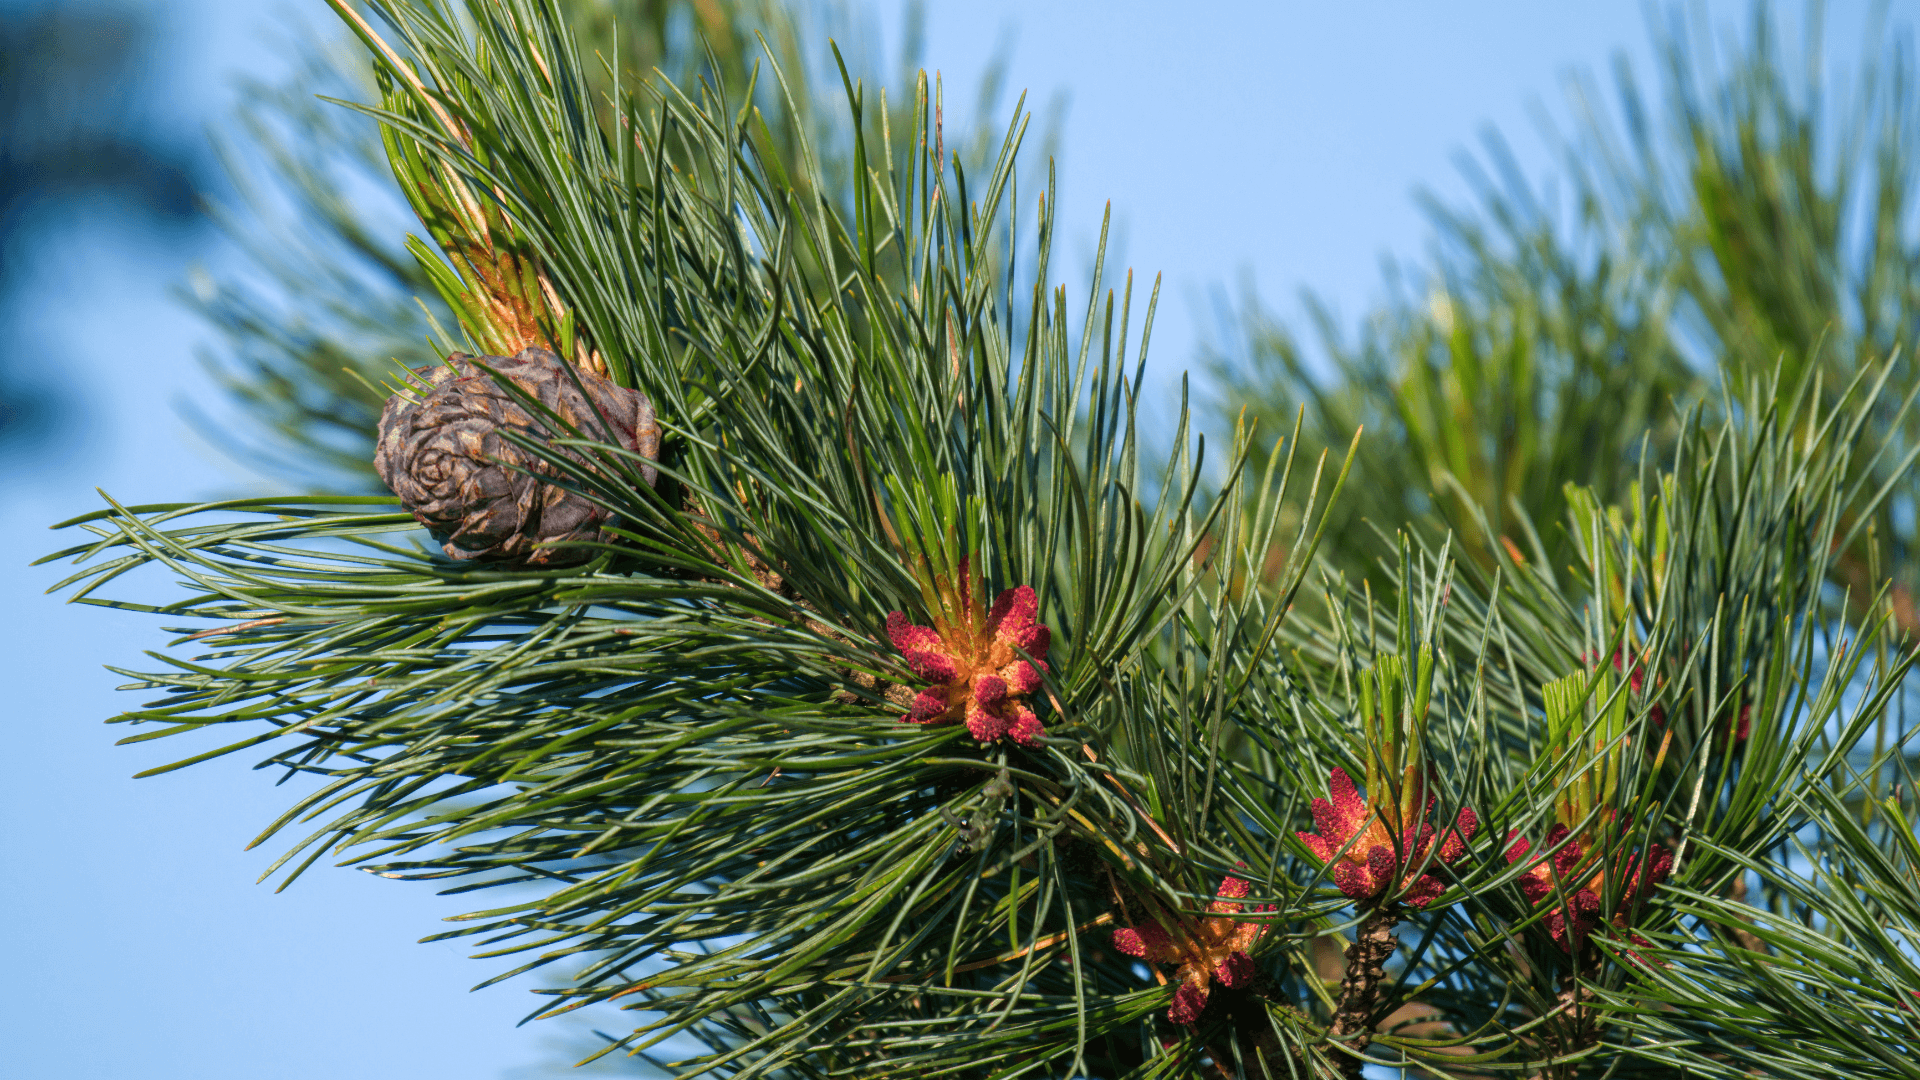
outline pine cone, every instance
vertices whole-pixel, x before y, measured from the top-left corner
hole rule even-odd
[[[535,416],[474,362],[484,364],[587,437],[621,445],[651,460],[657,457],[660,433],[649,398],[585,370],[568,371],[556,355],[542,348],[527,348],[512,358],[452,354],[447,364],[414,370],[432,388],[428,393],[402,393],[388,400],[380,421],[375,464],[381,478],[454,559],[508,559],[542,566],[584,560],[587,552],[547,546],[557,541],[600,541],[609,512],[584,497],[536,478],[559,475],[553,465],[502,436],[506,429],[545,439],[572,437],[571,433]],[[589,459],[571,448],[554,447],[560,455],[590,467]],[[657,478],[653,466],[640,469],[650,486]]]

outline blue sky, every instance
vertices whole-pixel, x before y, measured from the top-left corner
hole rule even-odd
[[[111,747],[120,732],[97,723],[134,700],[100,664],[135,665],[163,639],[145,619],[58,604],[40,594],[56,575],[23,565],[55,543],[44,524],[96,506],[96,485],[130,502],[192,498],[263,488],[194,437],[175,407],[183,399],[218,414],[217,396],[194,358],[212,339],[172,298],[193,258],[222,260],[219,249],[186,250],[118,228],[111,206],[97,206],[65,225],[11,314],[43,345],[47,362],[87,407],[43,458],[0,471],[0,588],[4,587],[10,773],[0,791],[3,859],[0,1036],[11,1077],[168,1079],[509,1078],[552,1063],[578,1029],[512,1025],[532,1004],[524,983],[464,992],[497,969],[447,944],[413,944],[467,904],[418,886],[320,866],[285,894],[252,883],[277,852],[241,848],[290,798],[238,758],[134,783],[128,776],[174,757],[172,746]],[[1061,208],[1070,285],[1079,278],[1107,200],[1114,206],[1120,265],[1167,276],[1155,351],[1158,386],[1171,386],[1206,328],[1209,293],[1248,281],[1285,314],[1299,285],[1313,285],[1350,321],[1380,295],[1380,257],[1416,258],[1427,232],[1410,196],[1422,184],[1454,198],[1465,192],[1450,159],[1490,124],[1504,130],[1530,173],[1550,168],[1529,108],[1566,120],[1563,89],[1572,70],[1603,71],[1617,49],[1648,70],[1645,23],[1638,4],[1354,2],[1193,5],[932,0],[926,59],[968,98],[989,55],[1011,41],[1009,84],[1039,106],[1064,93]],[[273,72],[278,26],[266,6],[241,0],[176,0],[165,66],[165,108],[184,122],[218,124],[239,74]],[[1829,22],[1835,56],[1856,55],[1866,4],[1834,3]],[[1742,22],[1743,4],[1711,3],[1717,20]],[[1912,23],[1918,3],[1893,3],[1893,22]],[[900,19],[881,8],[881,36],[897,35]],[[324,26],[318,0],[299,9]]]

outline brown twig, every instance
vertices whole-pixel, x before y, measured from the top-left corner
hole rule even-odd
[[[197,639],[228,634],[261,627],[280,624],[286,621],[285,616],[256,619],[226,626],[210,628],[188,635],[189,639]]]
[[[1102,774],[1126,802],[1167,846],[1174,854],[1182,854],[1181,846],[1170,837],[1157,821],[1142,808],[1133,795],[1115,776],[1109,772]],[[1043,687],[1057,714],[1064,715],[1065,711],[1051,689]],[[1082,744],[1083,753],[1091,763],[1099,764],[1100,759],[1090,746]]]
[[[1341,1042],[1349,1053],[1339,1054],[1334,1060],[1342,1074],[1355,1080],[1361,1077],[1363,1065],[1360,1055],[1369,1044],[1373,1027],[1373,1015],[1379,1005],[1380,985],[1385,976],[1384,965],[1398,944],[1391,933],[1399,917],[1383,906],[1370,911],[1357,929],[1354,943],[1346,951],[1346,967],[1332,1023],[1328,1032],[1331,1039]]]
[[[1591,1012],[1585,1007],[1589,994],[1575,975],[1569,977],[1566,987],[1558,993],[1556,1012],[1564,1014],[1567,1019],[1559,1034],[1549,1034],[1545,1042],[1545,1047],[1551,1057],[1562,1057],[1582,1050],[1592,1043],[1597,1035]],[[1542,1075],[1549,1080],[1568,1080],[1578,1074],[1578,1063],[1562,1063],[1547,1066]]]
[[[1114,915],[1110,912],[1101,914],[1069,931],[1062,931],[1037,940],[1026,946],[990,957],[971,961],[954,966],[952,972],[957,973],[977,970],[1021,959],[1032,953],[1062,943],[1069,938],[1114,921]],[[882,982],[923,981],[933,977],[935,972],[928,972],[916,980],[906,975],[887,976],[878,980]]]
[[[1740,947],[1753,953],[1766,954],[1771,951],[1766,942],[1747,927],[1752,925],[1751,917],[1742,915],[1735,915],[1740,921],[1732,924],[1723,924]],[[1744,873],[1735,877],[1728,890],[1728,898],[1737,903],[1744,903],[1748,893],[1748,887]]]

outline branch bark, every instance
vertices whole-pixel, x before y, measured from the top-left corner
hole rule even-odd
[[[1398,944],[1391,933],[1399,917],[1382,907],[1371,911],[1359,925],[1354,943],[1346,950],[1346,971],[1341,983],[1341,993],[1329,1031],[1330,1037],[1341,1041],[1350,1053],[1336,1053],[1334,1061],[1344,1075],[1354,1080],[1361,1078],[1363,1064],[1359,1056],[1369,1044],[1373,1027],[1372,1018],[1379,1004],[1380,985],[1385,976],[1384,965]]]

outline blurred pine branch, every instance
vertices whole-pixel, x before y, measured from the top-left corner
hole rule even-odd
[[[184,131],[169,130],[168,120],[147,106],[154,96],[152,73],[143,61],[159,35],[154,18],[125,5],[64,5],[16,3],[0,8],[0,306],[11,308],[17,294],[60,243],[60,232],[83,220],[96,226],[103,217],[84,200],[105,196],[120,227],[149,230],[169,226],[167,239],[177,242],[202,228],[207,164]],[[11,316],[3,324],[12,339],[0,354],[0,457],[56,437],[74,403],[52,380],[58,374],[33,359],[44,350],[15,336],[21,333]]]
[[[1328,368],[1317,370],[1296,336],[1249,295],[1211,361],[1227,408],[1251,405],[1270,434],[1287,427],[1302,404],[1321,441],[1336,446],[1366,425],[1353,499],[1339,511],[1330,556],[1351,574],[1377,577],[1375,526],[1411,519],[1454,532],[1457,551],[1489,571],[1505,546],[1564,568],[1574,543],[1556,524],[1565,516],[1564,483],[1591,485],[1607,500],[1621,498],[1645,465],[1670,461],[1678,416],[1716,398],[1717,386],[1781,372],[1787,386],[1817,369],[1830,396],[1867,364],[1890,358],[1898,385],[1916,377],[1910,354],[1920,318],[1920,240],[1914,233],[1913,200],[1920,157],[1920,99],[1913,93],[1911,40],[1876,23],[1845,85],[1830,87],[1818,6],[1809,8],[1802,52],[1789,56],[1776,15],[1759,3],[1744,36],[1720,39],[1704,15],[1656,23],[1659,91],[1650,97],[1624,58],[1615,65],[1615,107],[1586,79],[1571,97],[1572,136],[1558,138],[1560,200],[1534,192],[1496,132],[1464,167],[1478,200],[1460,208],[1422,197],[1436,234],[1430,263],[1391,279],[1391,300],[1349,333],[1309,293],[1305,301]],[[1867,564],[1874,558],[1895,575],[1898,622],[1909,633],[1920,629],[1913,603],[1916,490],[1906,480],[1874,525],[1875,552],[1851,550],[1836,571],[1859,595],[1871,592]],[[1912,428],[1880,433],[1904,446],[1917,435]]]

